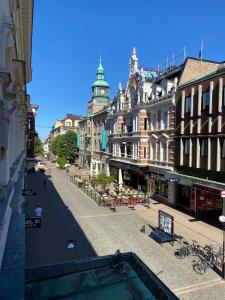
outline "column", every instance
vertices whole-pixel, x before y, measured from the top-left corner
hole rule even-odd
[[[216,171],[220,171],[221,169],[221,150],[219,137],[217,137],[217,155],[216,153],[217,157],[217,164]]]
[[[197,138],[196,145],[196,168],[200,168],[200,142],[199,138]]]
[[[194,104],[193,106],[194,100],[194,87],[192,87],[191,92],[191,109],[190,116],[193,117],[193,110]]]
[[[181,118],[184,118],[185,102],[185,90],[183,90],[182,93],[181,108]]]
[[[124,153],[124,157],[127,157],[127,144],[125,142]]]
[[[197,117],[198,115],[197,124],[197,133],[200,133],[201,131],[201,113],[202,97],[202,85],[199,85],[198,90],[198,106]]]
[[[209,114],[212,114],[212,108],[213,94],[214,82],[212,81],[210,81],[210,95],[209,110]]]
[[[192,167],[192,140],[190,137],[189,142],[189,167]]]
[[[207,164],[207,169],[210,170],[211,168],[211,138],[208,138],[208,149]]]
[[[223,88],[223,78],[220,78],[219,81],[219,90],[218,105],[218,114],[219,112],[218,117],[218,132],[221,132],[222,122],[222,115],[221,117],[222,109],[222,104]]]
[[[183,154],[184,152],[183,141],[181,137],[180,142],[180,165],[183,166]]]

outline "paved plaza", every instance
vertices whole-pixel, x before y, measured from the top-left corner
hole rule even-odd
[[[37,190],[37,196],[27,197],[26,212],[27,217],[34,216],[35,205],[40,204],[43,210],[42,227],[38,229],[26,229],[26,267],[34,266],[83,258],[111,254],[118,250],[135,252],[162,281],[177,294],[180,299],[224,299],[225,289],[225,284],[220,278],[218,274],[212,270],[208,270],[206,274],[202,276],[194,272],[192,265],[196,257],[190,256],[182,260],[177,259],[174,254],[179,247],[178,242],[173,246],[169,244],[161,246],[149,237],[151,226],[157,226],[158,210],[162,209],[174,216],[175,220],[175,233],[182,236],[188,241],[195,240],[202,244],[218,244],[222,242],[222,231],[201,221],[191,222],[192,218],[188,215],[154,201],[150,209],[138,204],[133,211],[127,207],[118,207],[116,213],[107,208],[100,207],[71,183],[65,171],[60,170],[49,164],[48,181],[47,186],[42,185],[46,174],[37,173],[29,175],[29,185]],[[72,237],[75,241],[75,249],[67,249],[67,243]],[[146,227],[146,233],[141,233],[140,228],[144,223]]]

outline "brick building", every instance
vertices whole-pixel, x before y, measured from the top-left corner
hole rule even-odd
[[[198,61],[199,66],[202,70],[201,75],[180,83],[176,97],[176,158],[175,162],[176,172],[169,174],[170,178],[176,178],[178,182],[176,185],[176,201],[177,205],[184,207],[195,213],[199,213],[204,215],[217,216],[221,214],[222,204],[222,200],[220,194],[221,190],[225,190],[225,67],[224,63],[218,63],[203,61]],[[209,65],[207,68],[203,68],[204,63]]]

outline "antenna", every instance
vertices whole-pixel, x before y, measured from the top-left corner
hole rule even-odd
[[[185,45],[183,49],[184,53],[184,62],[186,58],[186,48]]]
[[[174,67],[174,54],[173,52],[172,59],[172,67]]]

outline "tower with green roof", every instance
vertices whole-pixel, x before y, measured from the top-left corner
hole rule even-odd
[[[97,70],[97,77],[96,81],[92,84],[92,98],[90,102],[89,100],[88,110],[89,114],[95,113],[96,112],[102,109],[109,104],[109,100],[110,101],[108,96],[109,88],[109,84],[105,81],[104,76],[104,69],[102,63],[101,56],[99,66]]]

